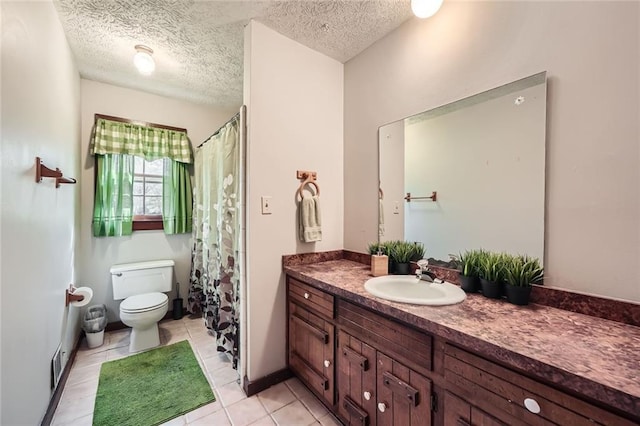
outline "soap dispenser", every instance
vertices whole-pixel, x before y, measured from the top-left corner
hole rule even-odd
[[[371,255],[371,274],[375,277],[379,276],[388,275],[388,264],[389,260],[387,255],[383,255],[379,249],[377,255]]]

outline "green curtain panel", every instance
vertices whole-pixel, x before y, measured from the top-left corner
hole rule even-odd
[[[164,164],[163,189],[163,226],[165,234],[175,234],[192,232],[192,210],[193,202],[191,178],[188,169],[188,165],[184,163],[170,160],[165,160]]]
[[[129,155],[106,154],[104,155],[96,155],[96,184],[93,221],[93,236],[120,236],[132,234],[133,204],[133,194],[134,157]]]
[[[238,260],[240,239],[240,163],[239,118],[235,117],[196,151],[195,160],[194,206],[193,217],[193,242],[190,284],[187,308],[190,313],[202,313],[207,327],[215,332],[218,350],[228,353],[233,357],[233,366],[237,369],[239,341],[239,299],[240,273]]]
[[[168,158],[175,161],[190,164],[194,162],[190,143],[185,132],[145,126],[102,119],[97,119],[95,126],[91,151],[94,155],[99,154],[124,154],[138,156],[150,160],[162,158]]]

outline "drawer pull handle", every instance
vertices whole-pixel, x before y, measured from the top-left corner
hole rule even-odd
[[[307,299],[311,298],[310,297],[310,294],[307,292],[304,293],[304,298]]]
[[[418,406],[419,402],[419,391],[415,388],[411,386],[397,377],[388,372],[383,372],[383,384],[391,390],[395,394],[401,395],[407,399],[414,407]]]
[[[331,364],[330,360],[324,360],[324,365],[327,369]]]
[[[367,391],[366,390],[363,394],[364,399],[368,401],[371,399],[371,393]]]
[[[387,407],[385,403],[378,403],[377,408],[378,406],[378,410],[382,413],[384,413]]]
[[[536,414],[540,413],[541,409],[537,401],[531,398],[526,398],[524,401],[524,405],[526,409],[532,413]]]
[[[363,410],[354,402],[347,396],[344,400],[343,407],[347,412],[351,416],[355,418],[363,426],[368,423],[368,414]]]
[[[348,346],[344,346],[343,349],[343,356],[345,356],[350,364],[355,364],[359,366],[363,371],[368,371],[368,362],[367,358],[359,354]]]

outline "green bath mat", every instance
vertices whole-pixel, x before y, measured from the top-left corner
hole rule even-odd
[[[121,359],[104,363],[101,368],[94,410],[93,426],[149,426],[163,423],[215,400],[212,390],[199,365],[187,340],[167,346],[155,349]]]

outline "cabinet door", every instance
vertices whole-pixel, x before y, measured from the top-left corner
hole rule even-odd
[[[431,381],[423,376],[378,351],[376,368],[378,397],[377,401],[377,426],[403,425],[410,426],[431,426]]]
[[[338,347],[336,355],[336,377],[338,392],[338,414],[347,425],[370,426],[376,426],[376,353],[375,349],[341,330],[338,336]]]
[[[446,391],[444,401],[444,425],[449,426],[507,426],[507,423],[501,422],[478,408],[471,405],[466,401]]]
[[[334,405],[334,360],[333,356],[334,340],[334,326],[330,323],[294,303],[289,303],[289,349],[288,354],[290,367],[308,387],[321,397],[330,405]]]

